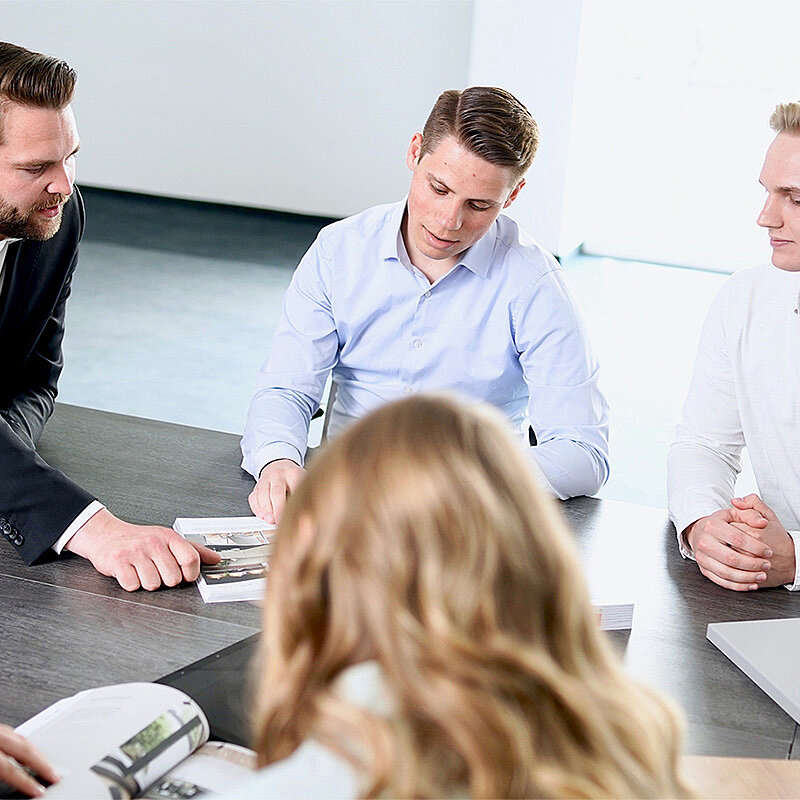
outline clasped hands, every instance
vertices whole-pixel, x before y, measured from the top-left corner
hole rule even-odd
[[[793,540],[774,513],[756,493],[742,498],[733,498],[730,506],[698,520],[687,528],[684,534],[702,574],[721,586],[738,591],[747,591],[793,583],[795,575],[795,554]]]

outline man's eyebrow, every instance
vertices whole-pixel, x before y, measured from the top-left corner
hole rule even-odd
[[[775,188],[775,191],[780,193],[787,194],[791,193],[796,194],[800,194],[800,185],[796,186],[779,186]],[[767,188],[761,180],[758,180],[762,187]]]
[[[30,161],[14,162],[13,161],[12,166],[20,168],[33,168],[46,167],[57,162],[54,160],[34,160]],[[80,149],[80,144],[78,144],[74,150],[69,154],[68,158],[77,154]]]
[[[436,184],[449,191],[453,190],[442,180],[429,172],[426,175],[429,181]],[[469,201],[476,203],[482,203],[491,206],[496,206],[500,204],[496,200],[480,198],[470,198]]]

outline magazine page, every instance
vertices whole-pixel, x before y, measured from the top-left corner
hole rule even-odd
[[[227,518],[177,518],[173,528],[189,541],[207,546],[222,554],[222,560],[216,565],[203,565],[197,583],[203,600],[208,603],[253,600],[261,600],[265,589],[265,576],[275,533],[275,526],[268,524],[256,517],[231,517]]]
[[[256,767],[256,757],[253,751],[236,745],[217,742],[208,742],[153,785],[144,796],[153,800],[175,800],[175,798],[191,798],[203,793],[222,793],[237,783],[251,777]]]
[[[17,730],[39,748],[63,779],[46,791],[48,796],[123,797],[138,793],[182,760],[209,737],[208,722],[198,705],[182,692],[172,687],[149,683],[130,683],[87,690],[57,703],[19,726]]]
[[[260,599],[265,591],[265,574],[267,570],[271,546],[264,546],[225,550],[221,560],[215,565],[203,565],[197,582],[203,599],[208,602],[245,600]]]

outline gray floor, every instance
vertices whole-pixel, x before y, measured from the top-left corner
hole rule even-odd
[[[81,259],[69,307],[65,354],[66,365],[61,382],[61,399],[70,403],[231,432],[241,432],[258,369],[268,349],[284,291],[292,274],[289,268],[239,262],[224,262],[214,259],[86,241],[81,250]]]
[[[293,266],[325,220],[302,219],[220,207],[200,207],[86,191],[89,224],[69,307],[60,400],[90,407],[232,432],[241,432],[256,373],[267,352]],[[661,507],[665,506],[665,455],[687,386],[699,330],[707,305],[726,277],[719,274],[577,255],[565,264],[569,282],[583,307],[590,334],[603,369],[603,386],[612,407],[612,476],[600,496]],[[753,485],[746,475],[742,488]]]

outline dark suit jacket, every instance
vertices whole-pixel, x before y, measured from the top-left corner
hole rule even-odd
[[[23,240],[10,245],[6,254],[0,298],[0,534],[16,547],[21,557],[29,564],[44,554],[94,498],[40,458],[35,451],[36,444],[53,409],[58,379],[61,372],[65,309],[85,222],[82,198],[77,190],[64,208],[62,224],[58,233],[48,241]]]

